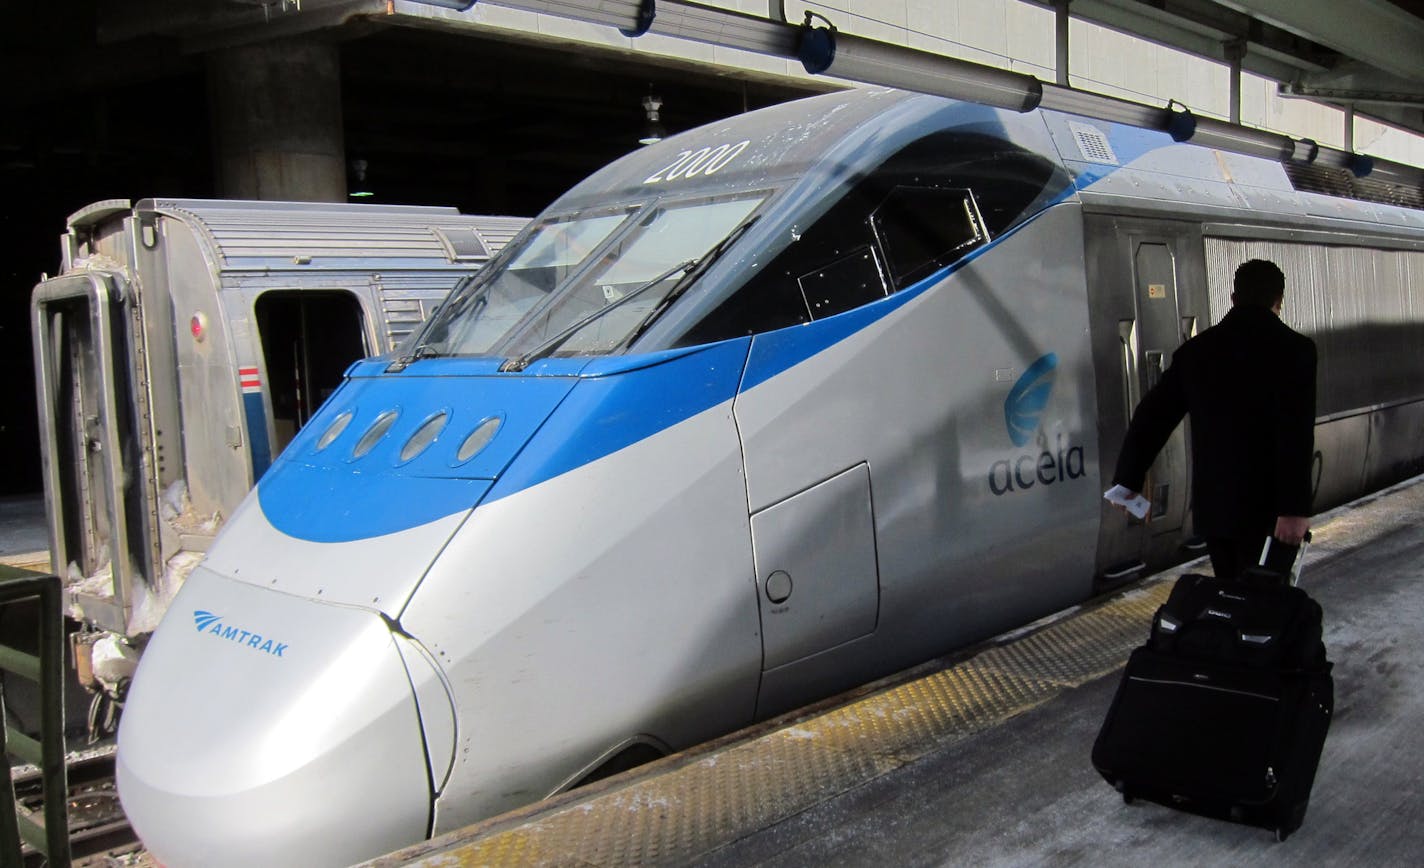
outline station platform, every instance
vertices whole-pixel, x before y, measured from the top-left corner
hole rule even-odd
[[[44,499],[42,495],[0,496],[0,564],[26,569],[48,571],[50,558]]]
[[[1090,765],[1090,749],[1129,651],[1145,639],[1152,614],[1180,573],[1211,570],[1203,558],[965,652],[862,688],[847,695],[572,792],[365,863],[370,867],[510,865],[589,866],[658,865],[739,866],[1314,865],[1416,865],[1424,848],[1424,622],[1424,476],[1317,518],[1300,583],[1322,604],[1336,693],[1335,713],[1304,826],[1282,844],[1269,831],[1192,816],[1140,801],[1128,806]]]

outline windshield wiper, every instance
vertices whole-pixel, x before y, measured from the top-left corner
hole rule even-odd
[[[435,348],[436,339],[428,336],[440,323],[459,317],[478,314],[488,301],[488,283],[478,289],[475,295],[462,299],[457,297],[458,293],[475,279],[475,274],[465,278],[453,288],[448,298],[456,299],[448,303],[448,307],[443,304],[422,326],[418,338],[410,350],[395,358],[387,368],[385,373],[398,373],[414,362],[424,358],[439,356],[441,352]],[[465,310],[466,305],[472,305],[469,310]]]
[[[589,324],[638,297],[643,293],[679,272],[687,273],[698,265],[699,260],[687,260],[676,265],[639,286],[614,302],[591,312],[529,351],[507,361],[500,366],[499,370],[503,372],[517,372],[525,370],[530,364],[552,353],[572,336]]]
[[[759,219],[759,215],[752,217],[737,227],[711,250],[697,261],[694,267],[680,278],[618,346],[629,347],[650,328],[655,321],[683,294]]]
[[[417,344],[412,350],[394,359],[385,370],[385,373],[397,373],[404,370],[412,363],[421,359],[439,356],[439,351],[430,343],[421,342]]]

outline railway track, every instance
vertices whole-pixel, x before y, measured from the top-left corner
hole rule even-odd
[[[148,866],[153,864],[146,856],[124,814],[118,798],[114,777],[115,745],[109,744],[71,753],[67,763],[69,836],[72,864],[81,868],[97,868],[101,866]],[[44,801],[39,770],[32,767],[16,768],[13,779],[19,809],[42,816]],[[44,856],[26,846],[23,851],[25,868],[40,868],[45,865]]]

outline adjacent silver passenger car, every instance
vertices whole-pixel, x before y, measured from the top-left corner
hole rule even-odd
[[[389,351],[419,324],[458,282],[473,274],[527,222],[524,218],[463,216],[453,208],[203,200],[149,199],[100,201],[69,217],[59,275],[39,283],[31,297],[46,498],[54,569],[66,580],[67,615],[127,638],[150,632],[222,523],[303,424],[339,384],[346,368],[361,357]]]
[[[1131,525],[1100,497],[1130,410],[1185,339],[1222,316],[1234,265],[1256,255],[1278,260],[1290,281],[1285,317],[1321,345],[1316,504],[1321,508],[1421,469],[1424,410],[1423,304],[1414,288],[1424,270],[1424,210],[1306,191],[1307,184],[1355,197],[1386,197],[1337,174],[1174,143],[1166,134],[1045,111],[1022,114],[885,90],[857,90],[774,107],[684,133],[613,163],[561,197],[396,353],[357,364],[239,508],[170,608],[138,671],[120,734],[118,785],[133,826],[164,864],[340,864],[376,854],[558,791],[636,760],[686,746],[1025,622],[1192,551],[1188,457],[1179,432],[1151,473],[1152,520]]]

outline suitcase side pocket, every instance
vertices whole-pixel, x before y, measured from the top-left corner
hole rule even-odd
[[[1274,795],[1279,783],[1272,764],[1279,733],[1280,701],[1279,676],[1269,671],[1216,667],[1162,657],[1144,648],[1133,654],[1093,750],[1093,763],[1109,781],[1155,800],[1179,804],[1193,802],[1267,803]]]

